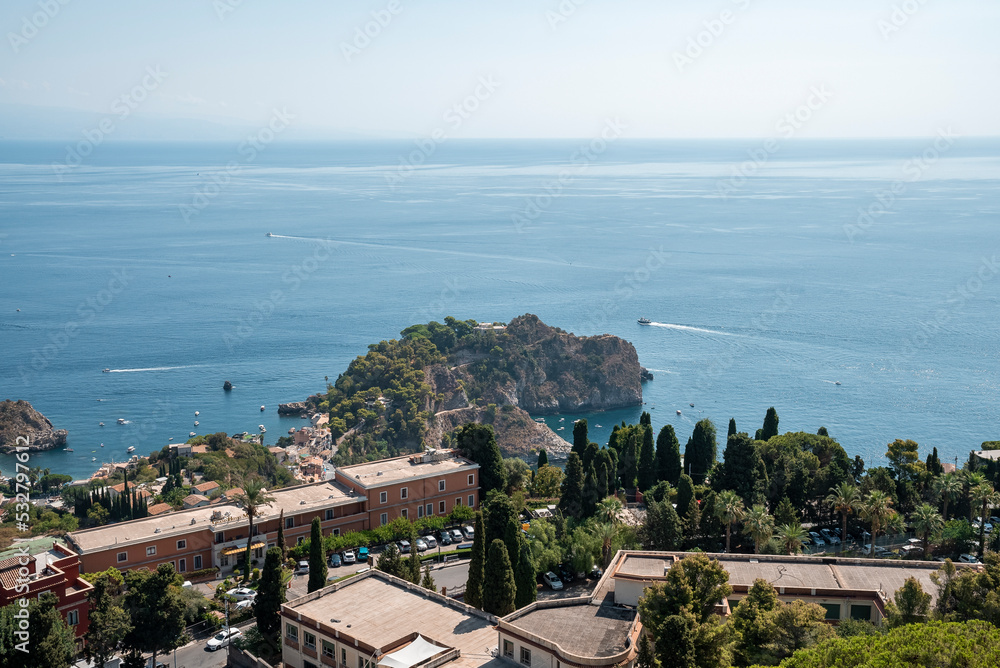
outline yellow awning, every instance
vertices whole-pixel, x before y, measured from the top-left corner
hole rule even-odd
[[[236,547],[232,547],[224,549],[221,554],[225,556],[229,556],[240,553],[245,552],[246,548],[245,546],[240,546]],[[265,547],[265,543],[261,542],[251,544],[251,549],[257,549]]]

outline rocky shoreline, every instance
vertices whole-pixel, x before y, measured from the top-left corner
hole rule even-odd
[[[0,453],[7,454],[15,452],[17,447],[27,447],[27,451],[44,451],[66,446],[68,430],[54,428],[51,422],[24,400],[5,400],[0,403]],[[27,445],[21,439],[27,439]]]

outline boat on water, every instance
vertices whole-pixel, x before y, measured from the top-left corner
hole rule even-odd
[[[261,433],[267,432],[265,426],[261,424],[262,425],[258,425],[258,428]]]
[[[73,452],[75,451],[71,448],[65,448],[64,451],[67,452]]]
[[[598,428],[602,428],[602,425],[598,424],[595,426]]]
[[[200,411],[197,411],[196,409],[195,413],[194,413],[196,417],[200,415]]]
[[[117,421],[118,424],[121,425],[125,424],[126,422],[127,421],[123,418],[118,418]]]
[[[102,370],[102,372],[107,373],[111,372],[109,368],[106,368]]]
[[[679,409],[677,409],[676,412],[677,415],[681,415],[682,413],[683,412]]]
[[[693,403],[689,403],[690,408],[691,407],[693,407],[696,405]]]
[[[293,427],[288,430],[288,434],[290,434],[290,435],[295,433],[295,428]]]
[[[839,386],[839,385],[843,384],[839,381],[836,381],[834,384]]]
[[[271,232],[268,232],[264,234],[267,237],[271,237],[273,236]]]
[[[127,452],[130,453],[134,452],[135,451],[135,447],[134,446],[130,446],[127,448]]]
[[[168,441],[172,441],[174,437],[170,437],[169,436]]]
[[[260,411],[263,412],[265,411],[265,405],[261,405],[260,407]]]
[[[196,435],[197,434],[193,431],[189,432],[189,434],[190,437],[195,437]]]
[[[194,423],[194,426],[199,426],[200,422],[196,420]]]
[[[92,457],[92,462],[96,462],[97,461],[96,457]]]
[[[636,322],[640,325],[651,325],[651,320],[647,318],[643,317],[640,317]]]
[[[556,430],[561,431],[565,429],[565,427],[560,427]]]
[[[101,427],[105,426],[103,422],[100,422],[99,425]]]
[[[104,447],[104,444],[102,443],[101,442],[100,447]]]

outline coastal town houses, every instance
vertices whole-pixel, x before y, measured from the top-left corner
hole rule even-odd
[[[294,545],[308,539],[312,518],[319,517],[324,535],[369,529],[401,516],[415,519],[427,513],[445,515],[457,505],[478,506],[478,465],[449,451],[430,451],[420,454],[345,467],[336,470],[336,479],[272,490],[273,502],[261,509],[255,519],[251,544],[252,559],[260,564],[267,548],[276,544],[279,518],[283,510],[285,544]],[[150,517],[71,532],[67,538],[79,554],[85,572],[101,571],[113,566],[122,570],[142,568],[153,569],[160,563],[171,563],[179,573],[218,567],[222,575],[233,572],[244,555],[249,535],[249,521],[235,500],[240,490],[231,488],[213,502],[179,511],[161,513],[159,505],[150,506]]]
[[[454,450],[431,449],[420,453],[337,468],[334,479],[367,498],[370,527],[385,525],[397,518],[415,520],[426,516],[447,515],[457,506],[466,505],[475,510],[479,506],[479,465],[458,455]]]
[[[81,562],[78,554],[59,539],[51,537],[41,537],[15,543],[9,548],[0,552],[0,608],[9,605],[16,599],[24,597],[35,599],[45,592],[50,592],[58,598],[57,608],[75,635],[78,649],[82,648],[82,638],[89,624],[87,594],[93,589],[92,585],[80,578]]]

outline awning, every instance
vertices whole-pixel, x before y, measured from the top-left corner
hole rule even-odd
[[[240,546],[236,547],[232,547],[228,548],[222,550],[221,554],[225,556],[229,556],[245,552],[246,548],[245,546]],[[265,543],[261,542],[251,544],[251,549],[257,549],[265,547]]]
[[[418,635],[409,645],[395,652],[386,655],[381,658],[378,665],[388,668],[410,668],[447,649],[430,643]]]

